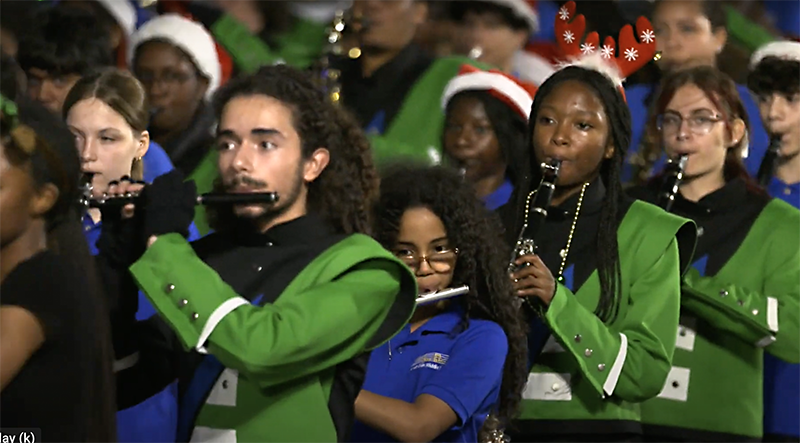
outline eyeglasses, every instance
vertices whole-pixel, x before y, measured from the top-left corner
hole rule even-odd
[[[657,128],[666,135],[673,135],[679,132],[682,126],[684,121],[686,121],[690,132],[696,135],[704,135],[709,133],[716,123],[722,121],[722,117],[718,115],[709,115],[699,114],[690,116],[684,119],[682,116],[672,113],[662,114],[657,117]]]
[[[435,272],[442,273],[450,272],[453,268],[456,262],[458,253],[458,248],[443,248],[432,253],[424,255],[420,255],[413,251],[405,249],[399,249],[394,251],[394,255],[403,262],[411,269],[415,271],[419,270],[423,262],[427,262],[428,264]]]
[[[136,73],[137,79],[144,85],[148,87],[157,82],[161,82],[166,85],[173,86],[182,85],[191,79],[200,76],[197,72],[190,73],[182,72],[166,71],[159,75],[149,72],[142,72]]]

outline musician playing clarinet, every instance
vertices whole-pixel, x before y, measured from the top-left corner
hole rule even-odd
[[[351,119],[331,103],[307,75],[287,66],[271,66],[227,84],[216,96],[218,166],[221,178],[217,190],[232,193],[276,192],[280,198],[276,204],[242,204],[213,207],[214,233],[190,245],[183,236],[193,217],[196,198],[194,186],[175,171],[146,187],[135,208],[128,204],[116,226],[109,226],[104,215],[103,236],[111,237],[108,248],[100,253],[109,265],[130,273],[158,311],[158,318],[132,326],[127,332],[140,344],[131,368],[118,373],[118,401],[123,408],[177,377],[181,399],[177,441],[346,441],[353,421],[353,405],[364,378],[369,350],[381,344],[404,327],[415,307],[416,289],[414,277],[402,263],[367,235],[371,230],[369,208],[377,193],[377,179],[365,136]],[[123,182],[107,190],[112,197],[136,190],[142,186]],[[146,251],[135,252],[139,239],[146,239]],[[119,277],[108,285],[124,286]],[[114,337],[120,346],[130,344]]]
[[[751,70],[748,76],[748,87],[756,96],[762,121],[768,133],[773,134],[772,139],[777,141],[778,154],[774,165],[763,170],[774,170],[774,175],[765,179],[769,179],[767,190],[772,197],[782,199],[796,208],[800,208],[800,42],[779,41],[766,44],[751,56]],[[785,362],[765,352],[764,359],[764,441],[800,441],[800,365]]]
[[[646,441],[760,441],[762,436],[762,363],[765,352],[787,361],[797,363],[800,358],[800,329],[798,323],[800,292],[800,212],[784,202],[770,197],[748,176],[742,161],[748,124],[745,108],[730,77],[712,67],[697,67],[671,74],[665,78],[653,108],[655,117],[648,124],[649,137],[658,137],[669,157],[687,156],[685,171],[671,210],[675,214],[692,219],[697,224],[698,238],[693,265],[682,281],[681,314],[672,369],[659,397],[641,404]],[[657,176],[649,186],[631,190],[632,195],[654,202],[661,185]]]
[[[407,326],[387,343],[372,351],[363,388],[355,403],[356,419],[352,441],[371,442],[399,441],[408,442],[485,442],[516,414],[525,381],[527,355],[524,320],[516,306],[512,286],[504,271],[509,251],[502,243],[500,226],[456,171],[435,167],[418,169],[400,168],[382,179],[381,194],[375,213],[377,239],[413,271],[421,294],[466,286],[466,294],[437,302],[420,305]]]
[[[679,280],[683,269],[689,264],[696,234],[691,222],[669,214],[652,205],[627,198],[622,191],[620,173],[631,133],[631,117],[621,89],[622,78],[642,65],[622,59],[615,62],[595,53],[555,73],[538,88],[530,115],[531,179],[501,211],[509,243],[516,244],[520,235],[532,235],[538,249],[514,260],[511,274],[517,295],[524,300],[522,307],[531,319],[532,329],[529,340],[532,363],[518,420],[513,425],[513,441],[634,441],[642,436],[638,403],[658,395],[670,370],[679,310]],[[543,176],[551,178],[555,164],[558,171],[551,202],[531,209],[529,203],[549,186],[540,186]],[[542,210],[547,212],[536,234],[521,228],[536,219]],[[568,21],[574,19],[575,5],[572,1],[563,8]],[[655,51],[644,42],[636,47],[643,58]],[[647,20],[640,17],[636,35],[646,32]]]

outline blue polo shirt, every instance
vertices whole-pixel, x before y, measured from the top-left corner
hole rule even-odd
[[[765,352],[764,357],[764,433],[800,437],[800,365],[785,362]],[[788,185],[773,177],[768,189],[770,195],[783,200],[795,207],[800,209],[800,183]]]
[[[462,323],[464,319],[463,309],[454,303],[450,309],[434,317],[412,333],[409,324],[388,342],[371,352],[363,389],[376,394],[412,403],[422,394],[429,394],[447,403],[458,417],[457,424],[432,441],[439,442],[477,442],[479,432],[486,418],[497,406],[508,345],[505,333],[497,323],[485,320],[471,319],[465,329]],[[351,440],[355,442],[393,442],[397,440],[356,420],[352,429]]]

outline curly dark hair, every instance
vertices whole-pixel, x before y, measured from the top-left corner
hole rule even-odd
[[[325,147],[330,153],[330,162],[317,179],[308,184],[308,209],[322,217],[337,233],[346,234],[357,233],[371,234],[370,208],[378,196],[379,177],[373,163],[369,142],[357,123],[349,114],[332,103],[321,89],[317,87],[309,74],[286,65],[265,66],[255,73],[235,79],[216,92],[213,102],[215,115],[219,120],[225,107],[232,99],[242,96],[264,95],[279,100],[293,111],[294,126],[300,137],[303,155],[308,159],[318,147]],[[214,221],[222,221],[221,217]]]
[[[459,251],[453,279],[453,286],[469,285],[469,295],[458,299],[464,305],[466,316],[465,322],[472,318],[494,321],[502,327],[508,339],[509,350],[505,361],[499,407],[496,414],[501,424],[507,424],[516,415],[527,378],[528,366],[526,324],[510,279],[505,271],[511,251],[502,240],[502,228],[496,216],[484,208],[472,188],[461,179],[457,172],[445,167],[425,167],[395,166],[382,180],[380,199],[375,207],[376,239],[386,248],[393,247],[398,235],[400,220],[407,209],[418,207],[428,208],[441,219],[449,238]]]
[[[34,19],[35,27],[21,36],[17,61],[26,72],[32,68],[42,69],[52,76],[60,76],[72,74],[86,75],[97,69],[113,65],[112,51],[108,34],[96,17],[89,12],[75,8],[49,7],[38,12]]]
[[[527,121],[507,104],[491,94],[487,91],[479,90],[470,90],[460,92],[453,96],[448,103],[444,115],[449,115],[456,103],[462,99],[473,98],[481,102],[492,127],[507,166],[506,175],[516,188],[523,177],[519,166],[528,161],[526,133],[527,129]],[[445,146],[445,131],[442,131],[441,146]],[[447,160],[453,162],[445,150],[444,156]]]
[[[790,97],[800,92],[800,62],[795,60],[788,60],[773,56],[766,56],[749,72],[747,80],[747,86],[752,92],[758,96],[769,95],[775,93],[781,94]]]
[[[555,73],[540,86],[535,97],[530,116],[530,122],[527,140],[532,143],[532,135],[539,110],[547,96],[554,91],[557,86],[566,81],[577,81],[589,87],[597,96],[603,104],[605,113],[609,122],[609,136],[613,141],[614,150],[612,158],[603,160],[600,169],[600,176],[606,189],[596,239],[598,271],[601,287],[601,295],[595,314],[603,321],[614,320],[619,310],[621,273],[617,239],[617,232],[621,214],[621,202],[624,195],[621,182],[622,163],[631,137],[631,118],[629,109],[624,98],[609,78],[597,71],[574,66],[569,66]],[[517,189],[507,205],[499,209],[507,230],[506,241],[512,244],[516,243],[516,237],[521,230],[522,218],[528,193],[535,190],[541,180],[540,161],[536,159],[531,143],[529,149],[531,160],[525,185]]]

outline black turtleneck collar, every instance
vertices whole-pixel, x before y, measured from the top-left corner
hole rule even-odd
[[[603,203],[606,193],[606,188],[601,178],[598,176],[587,187],[581,206],[580,215],[585,215],[597,213],[602,209]],[[559,220],[573,217],[576,211],[581,192],[579,191],[557,206],[551,206],[548,210],[548,219]]]
[[[249,225],[242,225],[230,230],[231,238],[238,244],[244,246],[270,246],[299,245],[319,242],[334,235],[333,230],[318,216],[314,214],[308,214],[274,226],[264,233],[257,232]]]
[[[725,213],[737,210],[741,203],[747,199],[749,192],[745,180],[741,178],[735,178],[727,183],[722,187],[706,195],[696,202],[689,201],[681,195],[676,196],[675,207],[675,211],[685,213],[688,215],[710,215],[716,213]]]

